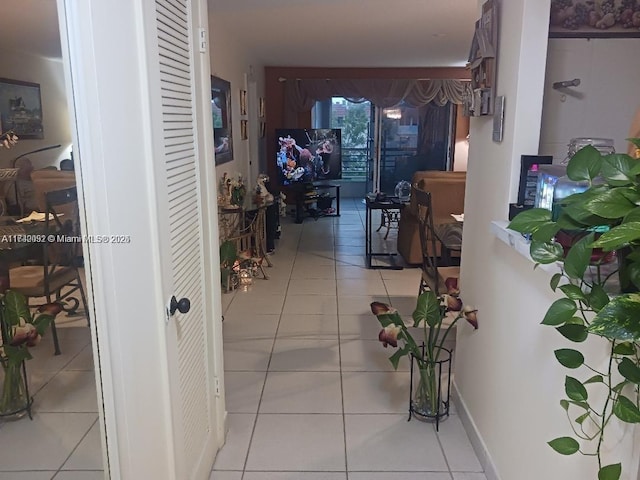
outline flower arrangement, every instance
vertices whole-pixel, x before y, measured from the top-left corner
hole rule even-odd
[[[0,321],[2,345],[0,345],[0,364],[4,373],[4,377],[0,399],[0,414],[4,415],[16,413],[27,408],[31,401],[26,396],[25,382],[22,376],[22,366],[24,361],[32,358],[29,348],[37,345],[40,341],[42,335],[58,313],[63,309],[59,303],[53,303],[42,305],[35,316],[32,315],[26,299],[22,294],[9,290],[0,297]]]
[[[478,329],[477,311],[474,307],[464,306],[459,296],[456,279],[448,278],[445,283],[448,293],[438,296],[433,292],[428,290],[418,295],[416,308],[413,314],[413,327],[422,328],[423,338],[421,344],[417,342],[395,308],[380,302],[371,302],[371,310],[383,327],[379,334],[379,339],[385,348],[391,346],[398,349],[388,358],[396,370],[400,360],[404,355],[411,355],[418,366],[419,379],[412,397],[412,411],[422,413],[427,417],[440,416],[442,404],[440,395],[438,365],[442,356],[449,358],[449,352],[443,346],[452,329],[460,319],[464,318],[474,329]],[[451,319],[447,326],[443,323],[445,319]]]

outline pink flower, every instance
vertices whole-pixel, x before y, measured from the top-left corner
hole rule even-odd
[[[380,302],[372,302],[370,306],[371,306],[371,310],[373,314],[377,316],[387,314],[392,314],[397,312],[396,309],[384,303]]]
[[[450,295],[457,296],[461,293],[460,292],[458,285],[458,279],[454,277],[450,277],[446,278],[444,283],[446,288],[447,288],[447,294]]]
[[[441,295],[441,305],[446,307],[448,311],[461,311],[463,307],[462,301],[456,296],[448,294]]]
[[[477,311],[478,310],[473,307],[469,306],[465,306],[462,311],[464,316],[468,323],[474,327],[477,331],[478,327]]]
[[[19,346],[26,342],[28,344],[38,341],[36,340],[39,335],[36,329],[33,324],[29,323],[24,323],[21,325],[17,325],[12,328],[12,337],[10,343],[11,346]]]
[[[385,348],[389,345],[393,347],[397,347],[397,343],[398,335],[401,331],[401,328],[397,326],[392,324],[385,327],[380,331],[379,336],[379,340]]]
[[[63,310],[62,304],[58,303],[47,303],[49,304],[44,304],[39,307],[38,308],[38,312],[41,313],[50,315],[55,317],[58,314]]]

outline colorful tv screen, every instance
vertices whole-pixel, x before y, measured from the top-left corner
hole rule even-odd
[[[342,179],[341,129],[276,129],[276,135],[278,143],[276,159],[282,185],[289,185],[295,183],[306,183],[324,180],[331,180]]]

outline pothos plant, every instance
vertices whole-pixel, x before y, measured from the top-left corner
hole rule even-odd
[[[640,255],[640,161],[625,154],[602,155],[593,147],[587,146],[576,153],[567,164],[567,175],[572,181],[588,183],[586,190],[567,197],[554,206],[554,214],[548,210],[535,208],[521,213],[511,221],[509,228],[531,236],[530,255],[539,264],[558,263],[561,271],[553,276],[550,283],[551,289],[562,293],[563,297],[553,302],[541,323],[553,327],[569,341],[574,343],[573,348],[556,349],[553,354],[561,365],[570,370],[581,369],[586,375],[568,374],[565,378],[565,397],[559,404],[566,411],[573,434],[548,441],[549,445],[558,453],[568,455],[579,453],[598,457],[598,480],[619,480],[622,474],[622,463],[603,464],[603,443],[607,428],[613,420],[634,424],[640,423]],[[604,365],[589,363],[580,347],[592,335],[607,343],[608,358]],[[628,139],[639,147],[640,139]],[[559,242],[560,237],[571,242]]]

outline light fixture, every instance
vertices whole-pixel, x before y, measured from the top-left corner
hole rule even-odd
[[[400,108],[387,108],[389,109],[384,109],[385,116],[390,119],[392,119],[396,120],[401,118],[402,116],[402,112]]]

